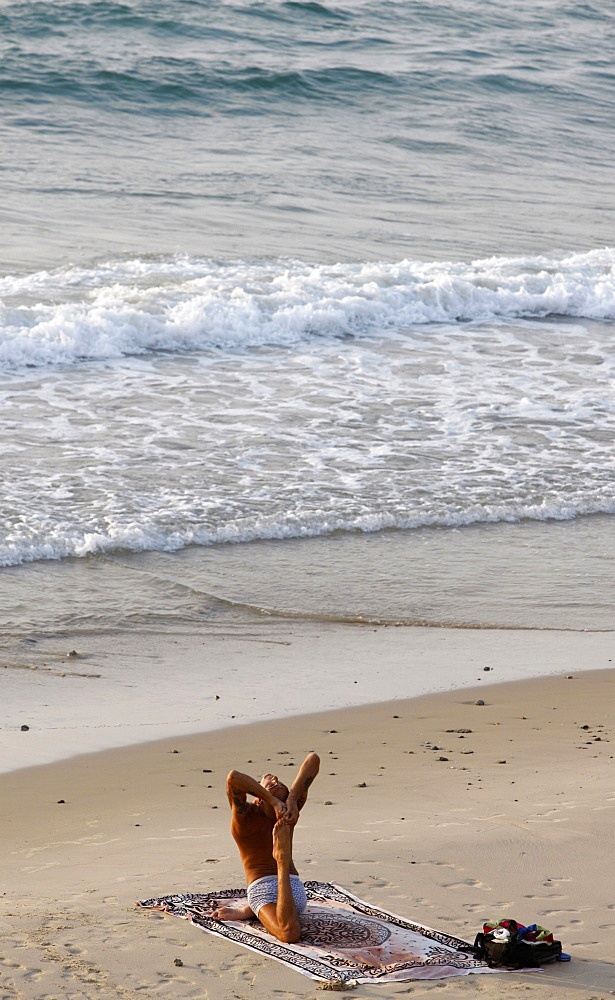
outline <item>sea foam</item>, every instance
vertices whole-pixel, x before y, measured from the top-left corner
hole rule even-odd
[[[236,351],[265,345],[290,347],[315,338],[362,337],[432,324],[559,316],[606,320],[615,318],[615,249],[548,257],[493,257],[468,263],[400,261],[315,265],[297,261],[220,263],[183,257],[161,260],[114,261],[85,268],[68,268],[0,278],[0,363],[9,368],[74,363],[155,352]]]

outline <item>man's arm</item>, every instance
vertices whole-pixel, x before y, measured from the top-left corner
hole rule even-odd
[[[290,789],[287,801],[287,813],[285,818],[288,823],[296,823],[300,811],[306,802],[309,788],[319,771],[320,759],[316,753],[312,752],[304,760]]]
[[[287,804],[274,796],[258,782],[254,778],[233,769],[228,775],[226,785],[227,795],[231,809],[243,812],[247,804],[246,795],[251,795],[268,803],[274,810],[277,820],[287,812]]]

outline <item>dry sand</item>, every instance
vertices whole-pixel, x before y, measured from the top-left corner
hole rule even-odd
[[[77,998],[250,998],[319,997],[318,984],[283,966],[204,933],[176,918],[133,908],[136,899],[184,891],[208,891],[242,884],[241,873],[229,833],[224,781],[231,766],[256,774],[272,769],[288,778],[309,749],[318,750],[323,763],[296,833],[295,859],[303,878],[336,881],[374,904],[471,940],[485,919],[505,915],[550,926],[574,960],[539,973],[472,976],[439,982],[360,986],[350,997],[474,997],[605,998],[615,993],[615,864],[613,768],[613,715],[615,672],[604,670],[487,686],[488,674],[480,688],[274,721],[96,753],[0,776],[3,909],[0,921],[0,998],[73,1000]]]

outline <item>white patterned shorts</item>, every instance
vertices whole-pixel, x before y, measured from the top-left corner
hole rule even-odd
[[[247,889],[248,904],[257,917],[262,906],[271,902],[276,903],[278,895],[277,876],[272,875],[260,878],[251,883]],[[298,914],[302,914],[307,906],[307,898],[304,886],[299,876],[291,874],[290,879],[292,894]]]

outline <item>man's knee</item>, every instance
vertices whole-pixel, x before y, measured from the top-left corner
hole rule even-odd
[[[273,904],[265,904],[259,911],[258,918],[263,926],[270,934],[283,943],[289,944],[299,942],[301,935],[301,926],[298,916],[280,920],[280,916],[276,911]]]
[[[277,935],[278,939],[283,943],[289,944],[298,943],[301,937],[301,929],[299,924],[298,924],[279,929]]]

